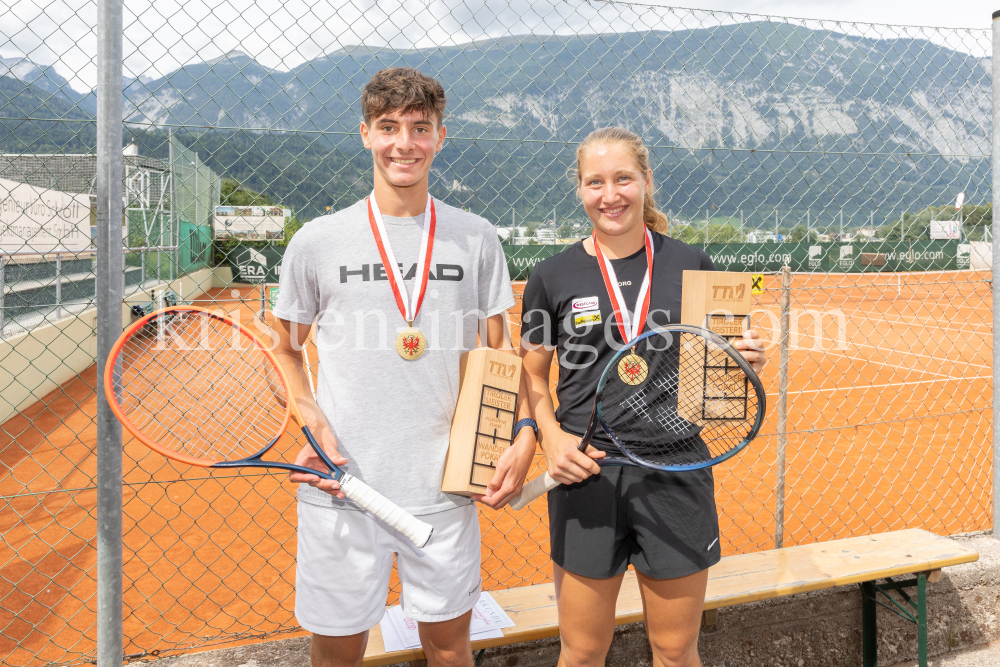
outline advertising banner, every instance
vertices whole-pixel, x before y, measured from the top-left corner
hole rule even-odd
[[[961,238],[961,226],[960,222],[956,220],[944,221],[939,221],[931,220],[929,228],[929,235],[932,240],[956,240]]]
[[[57,250],[80,251],[90,248],[90,196],[85,194],[74,194],[34,186],[0,178],[0,252],[47,252]]]
[[[245,207],[223,206],[216,206],[214,210],[213,223],[214,235],[216,239],[238,238],[248,240],[270,240],[283,238],[286,220],[291,217],[291,210],[280,207],[267,207],[253,206]]]
[[[970,269],[970,244],[956,241],[921,240],[901,242],[821,243],[711,244],[704,248],[719,271],[778,273],[786,263],[795,272],[840,273],[856,273],[890,271],[928,271]]]
[[[560,252],[569,247],[572,244],[544,245],[502,245],[505,255],[511,280],[526,280],[537,263]]]
[[[853,273],[907,271],[934,271],[970,269],[972,262],[972,245],[956,241],[922,241],[894,243],[883,242],[867,243],[811,243],[712,244],[705,247],[717,270],[760,274],[780,272],[783,265],[788,264],[794,272],[836,273]],[[269,245],[260,249],[239,245],[227,256],[236,281],[246,283],[278,283],[281,262],[285,247]],[[511,280],[526,280],[537,263],[566,249],[570,245],[503,245]]]
[[[280,269],[285,247],[267,246],[260,248],[240,245],[233,249],[228,255],[230,265],[233,271],[234,282],[255,284],[264,283],[279,283]]]

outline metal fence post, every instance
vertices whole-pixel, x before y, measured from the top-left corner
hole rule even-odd
[[[61,319],[62,315],[62,253],[56,253],[56,277],[55,288],[56,310],[56,315],[57,319]]]
[[[992,223],[992,277],[995,281],[1000,272],[1000,249],[997,242],[1000,231],[1000,158],[1000,116],[997,112],[1000,107],[1000,11],[995,11],[992,15],[992,211]],[[1000,380],[1000,347],[994,337],[992,350],[993,372],[993,536],[1000,540],[1000,459],[1000,404],[997,400],[997,387]],[[992,309],[993,331],[1000,331],[1000,295],[994,282],[992,293]]]
[[[778,420],[775,503],[775,548],[782,548],[784,539],[785,491],[787,424],[788,367],[790,328],[790,297],[791,271],[789,266],[784,266],[781,273],[782,277],[780,333]]]
[[[195,224],[201,226],[200,217],[199,204],[200,204],[199,181],[199,156],[197,152],[195,154],[194,168],[195,185],[194,183],[195,218]]]
[[[123,654],[122,428],[111,412],[104,394],[102,370],[113,344],[122,331],[123,273],[122,228],[122,151],[123,107],[122,102],[123,0],[98,0],[97,40],[98,94],[97,119],[97,268],[96,272],[97,328],[97,444],[97,667],[122,667]]]
[[[5,257],[0,253],[0,341],[4,337],[3,332],[5,324],[4,315],[4,296],[5,290],[4,271]]]
[[[181,275],[180,263],[181,255],[180,248],[181,242],[179,224],[179,217],[177,214],[175,194],[176,188],[175,160],[173,138],[173,129],[168,130],[168,150],[169,176],[170,190],[169,195],[170,215],[171,245],[178,246],[178,250],[174,251],[171,272],[171,280]]]

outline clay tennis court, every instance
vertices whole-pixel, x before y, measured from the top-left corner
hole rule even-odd
[[[792,344],[789,358],[785,546],[914,526],[945,534],[984,529],[990,525],[992,325],[990,273],[963,272],[871,275],[795,274],[791,284]],[[295,491],[282,474],[209,472],[169,462],[125,435],[125,653],[162,652],[297,631],[294,618]],[[4,424],[0,432],[0,480],[4,494],[0,522],[7,539],[2,549],[0,655],[5,663],[30,665],[52,660],[86,662],[94,650],[95,478],[95,371],[93,367]],[[724,555],[773,548],[778,424],[778,331],[781,309],[781,277],[767,276],[752,317],[770,347],[770,362],[762,378],[768,392],[769,414],[762,434],[745,454],[715,469]],[[483,571],[486,588],[507,588],[549,579],[545,501],[541,498],[522,512],[482,510]],[[245,322],[253,322],[257,291],[216,289],[201,298]],[[817,329],[811,310],[823,314]]]

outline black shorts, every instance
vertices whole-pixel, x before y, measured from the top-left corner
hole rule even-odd
[[[629,564],[650,578],[665,579],[686,576],[708,568],[720,560],[719,526],[714,493],[714,480],[711,468],[684,472],[663,472],[634,467],[610,466],[579,484],[559,486],[548,493],[551,559],[570,573],[593,578],[608,578],[625,572]]]

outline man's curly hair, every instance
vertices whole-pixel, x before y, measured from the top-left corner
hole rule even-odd
[[[429,117],[433,116],[439,126],[443,121],[446,102],[444,90],[438,81],[413,68],[403,67],[397,67],[378,71],[362,89],[361,102],[363,116],[365,123],[370,125],[373,121],[391,112],[407,113],[418,111]]]

